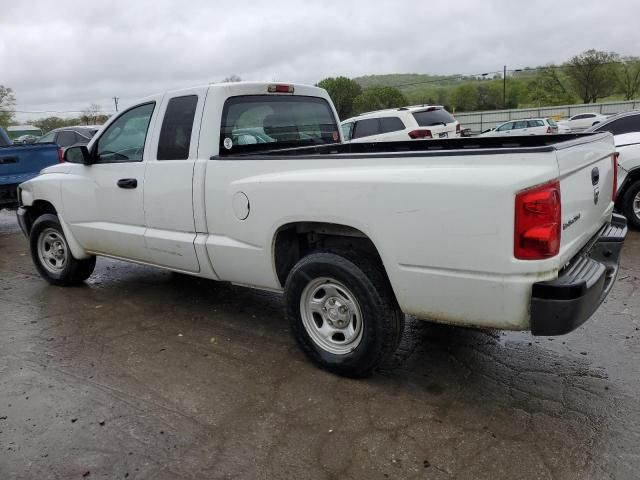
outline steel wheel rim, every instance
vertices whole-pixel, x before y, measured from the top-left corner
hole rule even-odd
[[[303,326],[314,343],[326,352],[338,355],[348,354],[357,348],[363,337],[363,318],[361,310],[355,296],[341,283],[329,277],[320,277],[311,281],[302,292],[300,303],[300,309]]]
[[[52,228],[47,228],[40,233],[38,238],[37,249],[38,257],[42,266],[49,272],[53,274],[58,274],[62,272],[67,265],[69,250],[66,241],[60,232]]]
[[[632,205],[635,216],[639,219],[640,219],[640,191],[639,191],[634,198]]]

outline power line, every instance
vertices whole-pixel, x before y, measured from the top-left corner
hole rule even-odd
[[[38,114],[49,113],[83,113],[85,110],[66,110],[62,111],[56,110],[29,111],[24,110],[2,109],[0,109],[0,112],[26,113]],[[116,112],[110,111],[101,111],[100,114],[112,114]]]

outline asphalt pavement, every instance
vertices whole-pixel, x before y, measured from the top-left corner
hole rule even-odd
[[[72,288],[51,287],[38,276],[12,213],[0,211],[0,479],[281,479],[640,479],[640,234],[631,231],[624,248],[618,280],[609,298],[589,322],[571,334],[555,338],[441,326],[409,319],[400,350],[393,360],[369,380],[349,380],[319,370],[308,362],[290,337],[279,296],[112,260],[99,259],[96,270],[85,286]]]

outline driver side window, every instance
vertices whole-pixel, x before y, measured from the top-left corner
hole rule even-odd
[[[143,157],[145,142],[150,121],[155,105],[153,102],[132,108],[123,114],[112,123],[105,131],[98,141],[96,148],[95,163],[106,163],[133,162],[142,161]]]

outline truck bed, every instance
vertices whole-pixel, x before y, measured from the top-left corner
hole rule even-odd
[[[346,158],[363,154],[371,154],[375,157],[384,157],[407,153],[415,157],[415,152],[420,152],[420,156],[439,155],[473,155],[502,154],[520,152],[549,152],[574,146],[593,141],[597,138],[609,135],[606,131],[597,133],[579,133],[548,135],[501,137],[482,137],[439,139],[419,141],[382,142],[337,144],[289,148],[281,148],[267,151],[263,150],[264,145],[248,145],[237,148],[238,153],[213,156],[210,159],[236,159],[244,157],[274,159],[284,156],[316,157],[320,155],[339,155]],[[257,148],[262,149],[258,152],[251,151]]]

